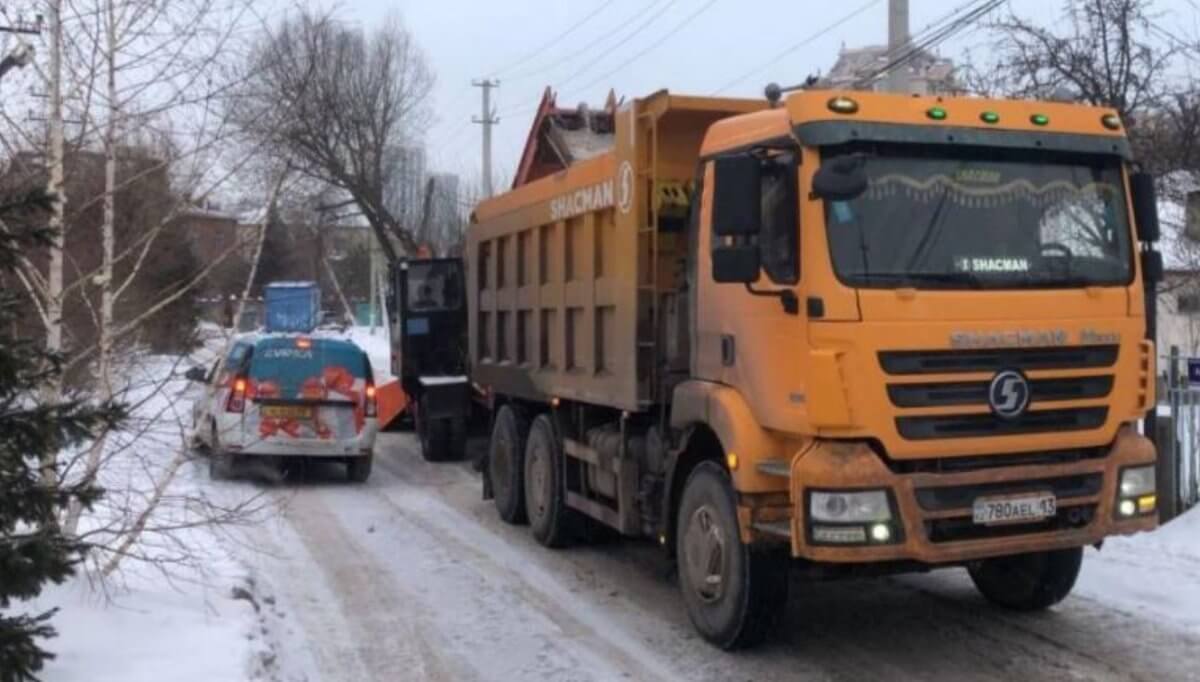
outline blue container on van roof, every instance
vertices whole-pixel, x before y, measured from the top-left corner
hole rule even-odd
[[[311,332],[318,325],[320,306],[320,292],[316,283],[309,281],[273,282],[264,286],[265,320],[264,328],[268,332]]]

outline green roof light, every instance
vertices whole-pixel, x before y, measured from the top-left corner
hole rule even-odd
[[[931,107],[925,112],[930,119],[940,121],[947,119],[947,112],[943,108],[937,107]]]
[[[988,124],[994,124],[998,123],[1000,119],[999,115],[994,112],[986,111],[980,114],[980,119],[984,122]]]
[[[1035,125],[1039,126],[1043,126],[1047,125],[1050,121],[1049,117],[1045,115],[1041,114],[1035,114],[1030,117],[1030,121]]]

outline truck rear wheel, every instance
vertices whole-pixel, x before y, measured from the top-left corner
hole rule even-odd
[[[970,577],[981,594],[992,603],[1010,609],[1022,611],[1035,611],[1045,609],[1058,603],[1069,594],[1075,583],[1081,567],[1083,548],[1065,549],[986,559],[968,566]]]
[[[422,458],[426,461],[433,462],[445,460],[448,456],[449,438],[449,425],[446,420],[428,417],[429,412],[426,408],[427,402],[423,397],[419,402],[415,417],[415,424],[418,437],[420,441]]]
[[[566,494],[563,475],[563,457],[561,441],[551,417],[545,413],[535,418],[529,433],[525,450],[524,473],[525,507],[534,538],[542,545],[552,548],[563,548],[576,538],[582,519],[578,513],[566,506]]]
[[[497,413],[488,447],[488,475],[491,482],[494,501],[500,517],[505,521],[512,524],[524,523],[527,519],[525,506],[523,485],[524,473],[524,454],[529,428],[528,422],[520,410],[509,405],[503,405]]]
[[[741,543],[732,484],[727,473],[717,462],[701,462],[691,473],[685,485],[677,517],[676,546],[680,587],[691,622],[707,641],[725,650],[749,647],[762,641],[785,610],[788,590],[788,556],[777,550],[759,550]]]
[[[456,461],[460,461],[466,458],[467,440],[467,421],[465,417],[452,417],[446,419],[447,423],[447,458]]]

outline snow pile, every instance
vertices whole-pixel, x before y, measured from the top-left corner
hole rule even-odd
[[[209,367],[224,346],[223,335],[215,329],[202,329],[202,347],[190,357],[160,356],[135,351],[120,359],[120,369],[113,374],[128,384],[121,399],[131,405],[131,419],[123,431],[109,435],[98,480],[106,492],[93,511],[82,517],[79,530],[91,543],[104,547],[88,554],[84,571],[62,586],[51,586],[27,607],[32,612],[59,608],[52,622],[60,634],[45,645],[58,656],[43,671],[42,679],[62,681],[145,680],[245,680],[263,676],[271,664],[273,645],[261,639],[263,629],[253,583],[219,531],[205,523],[225,510],[237,510],[259,492],[253,488],[214,489],[208,480],[206,459],[184,449],[195,386],[181,377],[195,363]],[[139,516],[154,497],[155,486],[167,481],[155,509],[138,524]],[[99,579],[117,554],[126,556],[103,581]],[[245,521],[261,515],[262,505],[247,505]],[[86,457],[86,451],[64,453],[64,457]]]
[[[1153,532],[1107,539],[1100,551],[1088,550],[1076,592],[1160,622],[1167,621],[1200,635],[1200,508],[1196,508]]]
[[[346,330],[345,337],[355,343],[367,353],[374,371],[376,384],[381,384],[394,378],[391,372],[391,349],[387,329],[381,326],[375,328],[374,333],[370,326],[353,326]]]
[[[43,680],[62,682],[126,682],[144,680],[186,680],[231,682],[259,677],[271,659],[271,646],[261,640],[256,605],[247,599],[253,592],[243,572],[215,540],[208,548],[212,560],[205,576],[168,582],[163,575],[145,565],[131,564],[123,570],[122,584],[106,595],[91,588],[83,577],[45,591],[37,600],[34,608],[61,608],[52,621],[60,636],[47,642],[47,648],[58,655],[43,671]]]

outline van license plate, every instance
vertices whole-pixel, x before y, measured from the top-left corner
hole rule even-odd
[[[1057,515],[1056,497],[1050,493],[1043,493],[1014,497],[988,497],[976,499],[973,508],[974,523],[987,525],[1042,520]]]
[[[298,419],[302,420],[311,419],[312,415],[312,408],[308,406],[268,405],[262,407],[262,415],[266,417],[284,419]]]

